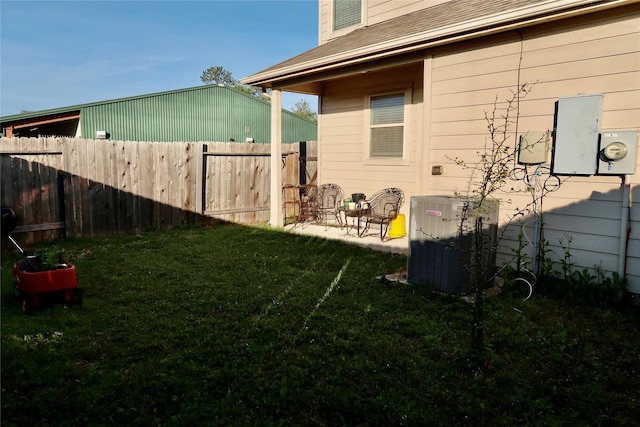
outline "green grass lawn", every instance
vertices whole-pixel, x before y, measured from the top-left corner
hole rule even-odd
[[[479,369],[468,360],[471,307],[459,298],[433,293],[426,286],[406,285],[379,279],[406,266],[406,257],[324,240],[261,228],[223,225],[126,236],[54,242],[75,265],[85,304],[69,307],[58,305],[40,307],[31,315],[23,315],[13,294],[12,264],[20,257],[15,252],[2,254],[2,426],[156,426],[300,425],[304,426],[545,425],[635,425],[640,414],[640,315],[629,311],[577,306],[538,295],[524,302],[505,293],[486,302],[486,359]]]

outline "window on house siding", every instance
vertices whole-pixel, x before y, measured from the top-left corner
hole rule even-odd
[[[370,149],[369,156],[372,158],[403,158],[404,131],[404,109],[405,93],[395,93],[386,95],[370,97]]]
[[[334,0],[334,31],[358,24],[361,22],[361,0]]]

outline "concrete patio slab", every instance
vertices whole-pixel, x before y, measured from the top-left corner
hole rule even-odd
[[[368,234],[362,237],[357,236],[356,230],[350,230],[348,234],[346,229],[339,226],[331,226],[318,225],[311,223],[299,223],[297,224],[291,224],[284,227],[285,231],[298,234],[305,235],[314,236],[331,240],[339,240],[351,244],[361,246],[368,247],[374,250],[408,255],[409,251],[409,244],[408,237],[395,238],[385,241],[381,241],[378,228],[370,230]]]

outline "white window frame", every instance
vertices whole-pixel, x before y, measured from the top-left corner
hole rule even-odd
[[[410,164],[407,156],[410,116],[411,94],[411,89],[399,89],[376,93],[372,93],[365,96],[364,123],[364,127],[365,143],[363,149],[364,164],[377,165],[387,165],[391,164],[400,165]],[[377,125],[371,125],[371,99],[376,97],[393,95],[395,94],[399,95],[402,94],[404,98],[403,121],[403,130],[402,153],[401,157],[371,157],[371,129],[374,127],[389,127],[396,126],[399,124]]]

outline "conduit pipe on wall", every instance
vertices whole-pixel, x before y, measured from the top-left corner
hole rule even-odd
[[[631,206],[630,185],[626,181],[626,176],[622,176],[621,179],[622,199],[619,244],[618,275],[619,274],[621,279],[626,277],[626,266],[629,232],[629,215]]]

